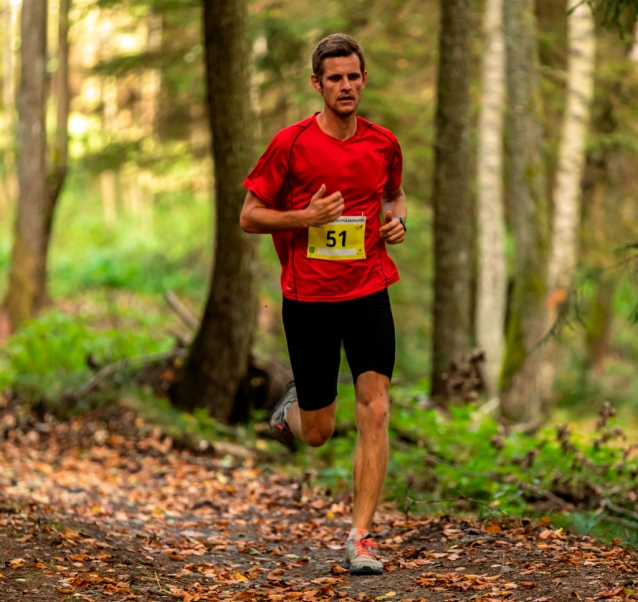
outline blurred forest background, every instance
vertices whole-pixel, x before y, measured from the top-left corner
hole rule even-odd
[[[190,0],[25,0],[2,0],[2,101],[0,115],[0,297],[7,300],[1,322],[0,377],[4,405],[15,404],[23,414],[62,418],[112,405],[130,410],[174,438],[203,449],[224,439],[263,455],[278,447],[264,436],[263,419],[290,373],[280,316],[279,266],[270,237],[247,238],[236,223],[242,176],[278,130],[321,109],[321,100],[309,84],[311,51],[322,37],[339,30],[354,36],[365,49],[369,79],[359,114],[394,131],[402,145],[409,212],[407,242],[390,250],[403,279],[390,289],[398,337],[390,496],[403,502],[443,498],[450,490],[468,497],[513,510],[548,499],[582,507],[586,525],[629,520],[600,514],[602,489],[613,485],[614,505],[635,511],[634,477],[638,378],[638,291],[636,284],[638,217],[638,32],[635,3],[619,0],[589,4],[550,0],[501,2],[382,0],[330,1],[257,0],[199,4]],[[321,450],[297,450],[297,460],[331,487],[343,485],[354,440],[352,388],[345,367],[335,440]],[[38,155],[38,128],[25,129],[20,120],[38,121],[37,101],[46,105],[47,158]],[[221,386],[214,362],[230,374]],[[425,453],[428,460],[417,471],[413,457]],[[221,293],[208,281],[218,270]],[[28,36],[20,32],[28,8]]]

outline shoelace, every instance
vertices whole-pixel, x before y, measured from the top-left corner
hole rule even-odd
[[[367,538],[363,538],[359,540],[353,540],[356,549],[358,554],[366,557],[374,559],[374,555],[368,548],[374,549],[378,549],[378,545],[373,541]]]

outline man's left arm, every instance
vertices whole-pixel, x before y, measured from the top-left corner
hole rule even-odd
[[[398,244],[403,242],[405,238],[405,230],[404,225],[407,219],[407,204],[405,194],[401,185],[397,190],[390,194],[383,193],[382,205],[384,217],[384,223],[380,230],[380,236],[387,244]],[[397,218],[401,217],[403,223]]]

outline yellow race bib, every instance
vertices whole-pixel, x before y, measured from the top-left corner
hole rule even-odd
[[[316,227],[309,227],[307,258],[333,260],[354,260],[365,259],[365,232],[366,216],[342,216],[333,222]]]

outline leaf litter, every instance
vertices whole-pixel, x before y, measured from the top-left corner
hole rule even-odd
[[[275,465],[255,465],[245,458],[240,464],[178,450],[157,429],[141,428],[138,418],[126,409],[105,416],[89,415],[66,422],[32,421],[28,429],[6,428],[0,448],[0,588],[3,600],[180,600],[184,602],[215,601],[337,600],[370,602],[382,600],[421,601],[472,600],[476,602],[638,600],[638,554],[619,545],[605,546],[592,538],[552,528],[547,518],[536,521],[507,519],[482,522],[443,517],[407,518],[389,504],[382,507],[373,530],[386,569],[382,576],[353,577],[340,564],[352,506],[349,497],[331,498],[309,489],[299,497],[297,484]],[[0,414],[0,424],[13,423]]]

